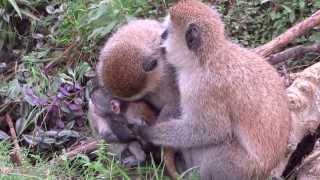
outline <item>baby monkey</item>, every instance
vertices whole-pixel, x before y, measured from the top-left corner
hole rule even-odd
[[[110,96],[111,95],[100,89],[94,89],[90,96],[88,117],[91,128],[93,130],[94,134],[112,144],[110,146],[111,151],[121,158],[121,163],[126,166],[130,167],[138,165],[144,162],[146,158],[146,155],[144,151],[146,144],[143,142],[139,143],[139,137],[136,137],[131,129],[132,125],[153,125],[156,123],[157,115],[147,104],[142,101],[132,102],[124,102]],[[170,178],[176,179],[178,174],[175,166],[174,151],[168,148],[164,148],[164,162]]]
[[[94,89],[90,95],[89,105],[88,116],[89,123],[94,135],[105,140],[110,144],[109,150],[113,153],[120,158],[121,164],[125,166],[130,167],[138,165],[144,162],[146,157],[145,153],[142,148],[141,144],[136,140],[134,135],[127,125],[126,126],[127,121],[124,116],[118,115],[120,112],[120,102],[116,99],[112,99],[112,97],[99,89]]]

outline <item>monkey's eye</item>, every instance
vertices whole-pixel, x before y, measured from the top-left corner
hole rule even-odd
[[[149,61],[151,60],[147,60],[143,62],[142,67],[143,65],[143,69],[145,72],[149,72],[153,70],[157,67],[158,64],[157,59],[152,59],[154,60]]]
[[[168,29],[166,29],[161,35],[161,39],[164,40],[166,40],[168,36]]]

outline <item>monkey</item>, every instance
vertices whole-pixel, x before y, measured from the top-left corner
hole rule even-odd
[[[110,143],[109,150],[118,157],[120,158],[121,164],[127,167],[132,167],[140,164],[144,162],[146,158],[146,155],[141,146],[135,139],[134,141],[134,136],[130,130],[126,125],[126,119],[122,116],[115,115],[120,112],[120,102],[116,99],[112,99],[112,97],[99,89],[94,88],[90,95],[88,112],[88,116],[89,124],[94,136],[106,140],[106,142]]]
[[[224,179],[233,180],[266,179],[272,170],[285,155],[291,124],[289,110],[284,88],[279,75],[274,68],[265,61],[257,54],[234,43],[225,36],[224,25],[217,11],[199,1],[193,0],[182,0],[171,7],[164,23],[165,30],[162,35],[162,52],[166,57],[166,61],[175,67],[180,95],[181,116],[176,119],[172,119],[158,123],[153,126],[140,126],[138,131],[142,138],[157,145],[176,148],[182,151],[187,168],[196,167],[202,180],[220,180]]]
[[[179,93],[175,76],[175,69],[165,61],[162,55],[160,46],[161,34],[164,29],[159,21],[147,19],[145,20],[134,20],[118,29],[108,40],[100,52],[99,58],[96,69],[98,77],[99,85],[104,89],[111,93],[115,97],[121,100],[130,102],[138,100],[143,100],[155,109],[159,111],[159,114],[157,122],[168,119],[167,117],[173,116],[176,117],[180,115],[179,108]]]
[[[155,20],[134,20],[119,28],[108,40],[104,45],[100,52],[99,58],[96,69],[98,77],[99,85],[106,91],[110,92],[115,97],[123,101],[132,102],[139,100],[145,102],[159,113],[156,122],[166,121],[170,118],[176,118],[180,116],[180,111],[179,100],[180,94],[177,85],[175,71],[174,67],[166,62],[160,47],[161,35],[164,29],[161,23]],[[175,154],[172,149],[170,151]]]
[[[139,142],[131,137],[132,132],[128,132],[127,124],[142,125],[148,124],[153,126],[156,122],[156,113],[145,103],[141,101],[128,103],[121,101],[110,96],[109,94],[105,93],[100,89],[94,89],[91,93],[89,103],[89,108],[88,115],[89,123],[94,135],[103,137],[108,142],[112,143],[110,148],[112,152],[121,156],[125,151],[127,155],[121,162],[126,166],[131,167],[139,164],[145,161],[146,157],[145,153]],[[174,151],[169,148],[164,148],[164,163],[170,177],[177,179],[178,175],[175,163]],[[114,131],[120,131],[120,133],[114,133]],[[113,122],[118,124],[112,126]],[[122,131],[125,135],[121,136]],[[119,140],[118,136],[123,137]],[[127,141],[131,139],[131,143]]]

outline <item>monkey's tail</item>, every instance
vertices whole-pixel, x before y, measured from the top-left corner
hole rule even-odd
[[[164,147],[164,163],[166,170],[168,174],[173,180],[177,180],[179,176],[179,175],[176,168],[175,161],[175,154],[174,150],[168,147]]]

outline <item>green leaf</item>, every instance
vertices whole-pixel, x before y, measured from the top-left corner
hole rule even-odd
[[[75,131],[71,130],[63,130],[59,132],[58,135],[59,138],[64,137],[69,137],[76,138],[80,137],[79,133]]]
[[[320,32],[316,32],[312,33],[312,34],[309,39],[312,41],[320,41]]]
[[[42,139],[42,137],[35,136],[31,135],[22,135],[23,139],[30,145],[36,145],[40,143],[41,143]]]
[[[117,23],[116,21],[112,21],[114,22],[110,22],[107,26],[98,28],[93,31],[88,37],[88,40],[90,40],[94,39],[98,37],[102,37],[111,32],[111,31]]]
[[[22,20],[22,17],[20,9],[17,4],[15,0],[9,0],[10,3],[17,13]]]
[[[263,4],[271,1],[272,0],[261,0],[261,4]]]
[[[300,9],[304,9],[305,7],[305,0],[300,0],[299,3],[299,5]]]
[[[10,136],[6,133],[5,132],[0,130],[0,140],[6,140],[10,138]]]
[[[21,13],[26,16],[29,17],[34,20],[39,21],[40,19],[33,14],[28,10],[21,9]]]
[[[289,15],[289,19],[291,23],[294,23],[296,18],[295,17],[295,13],[293,12],[292,11]]]
[[[294,11],[289,7],[285,5],[282,5],[280,6],[284,8],[286,12],[291,13]]]

